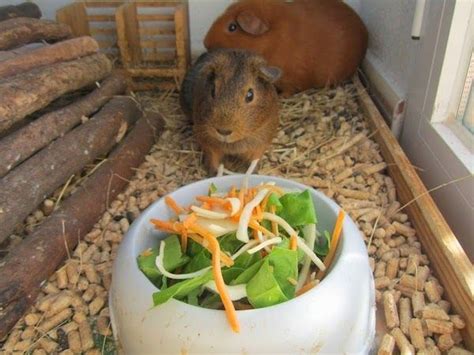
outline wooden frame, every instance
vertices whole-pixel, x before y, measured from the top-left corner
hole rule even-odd
[[[147,1],[139,1],[123,4],[117,9],[115,17],[116,21],[118,42],[124,70],[128,75],[131,90],[151,89],[155,86],[163,87],[176,87],[181,81],[185,74],[190,61],[188,14],[188,6],[186,1],[169,1],[165,2]],[[148,83],[144,84],[135,82],[136,78],[161,78],[167,81],[155,85]],[[150,10],[144,13],[140,10]],[[164,12],[158,10],[169,10]]]
[[[117,1],[113,0],[107,1],[97,1],[86,0],[75,2],[59,9],[56,14],[56,18],[57,22],[66,24],[70,26],[74,36],[93,36],[97,41],[102,51],[107,54],[117,56],[118,52],[117,38],[115,24],[115,14],[116,8],[122,5],[125,1]]]
[[[438,277],[444,287],[446,295],[456,313],[460,314],[466,320],[466,327],[463,331],[463,335],[466,345],[469,349],[474,350],[474,270],[473,266],[424,185],[371,99],[359,79],[355,77],[354,82],[358,92],[358,96],[361,107],[371,128],[375,133],[374,138],[379,145],[383,156],[387,164],[389,173],[394,181],[400,202],[404,204],[414,200],[404,210],[409,216],[416,230],[423,249],[428,256],[432,263],[431,267]]]

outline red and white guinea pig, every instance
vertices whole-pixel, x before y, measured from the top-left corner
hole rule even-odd
[[[230,5],[227,9],[213,24],[205,37],[204,44],[208,50],[219,48],[238,48],[251,50],[264,57],[269,65],[279,67],[284,73],[276,85],[283,95],[289,95],[313,87],[322,87],[327,85],[336,84],[349,78],[355,73],[366,52],[368,35],[365,25],[357,14],[341,0],[295,0],[291,2],[282,0],[242,0]]]

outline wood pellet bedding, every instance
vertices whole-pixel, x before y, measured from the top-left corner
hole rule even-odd
[[[375,353],[384,354],[398,353],[409,354],[472,354],[464,348],[460,330],[466,326],[461,316],[451,313],[449,302],[443,299],[443,288],[430,270],[430,262],[422,250],[415,231],[397,199],[394,183],[386,173],[386,165],[371,135],[357,102],[355,87],[351,83],[334,89],[311,90],[288,99],[282,99],[280,128],[272,146],[260,162],[258,173],[285,177],[319,189],[339,203],[357,223],[363,233],[375,279],[377,306],[377,331]],[[107,296],[111,281],[111,267],[123,235],[142,210],[165,194],[189,183],[208,177],[203,165],[203,157],[193,138],[190,125],[183,116],[179,107],[178,95],[173,92],[145,93],[136,96],[145,109],[161,112],[166,122],[166,129],[137,171],[126,190],[110,203],[110,207],[95,226],[78,245],[68,259],[44,285],[35,305],[3,341],[0,353],[63,354],[112,354],[118,351],[113,339],[107,303]],[[17,243],[52,211],[55,199],[74,188],[70,181],[68,186],[60,191],[28,218],[27,228],[11,238],[12,245]],[[229,159],[225,167],[232,171],[245,171],[246,165]]]

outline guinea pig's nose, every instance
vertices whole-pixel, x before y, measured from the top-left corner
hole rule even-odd
[[[217,129],[217,132],[223,136],[227,136],[231,134],[232,132],[232,130],[222,129]]]

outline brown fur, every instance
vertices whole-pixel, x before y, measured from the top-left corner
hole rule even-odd
[[[354,74],[365,54],[367,46],[367,30],[358,15],[347,5],[339,0],[298,0],[291,2],[280,0],[242,0],[230,6],[214,23],[205,37],[204,43],[207,49],[222,48],[241,48],[253,51],[263,56],[269,64],[281,68],[284,76],[275,84],[286,95],[313,87],[321,87],[348,79]],[[229,23],[237,23],[237,30],[229,32]]]
[[[213,171],[217,169],[224,155],[231,155],[238,156],[247,161],[260,158],[270,144],[277,131],[279,120],[279,102],[275,87],[271,84],[272,78],[265,74],[266,64],[261,56],[240,50],[218,50],[201,57],[195,66],[188,73],[183,83],[181,102],[184,110],[192,119],[194,124],[193,128],[196,139],[204,151],[209,168]],[[245,98],[249,89],[253,89],[254,97],[252,102],[246,102]],[[186,92],[185,86],[192,97],[187,98],[190,107],[186,107],[184,96]],[[228,135],[223,137],[218,130],[233,131]],[[214,97],[211,96],[214,84]],[[192,85],[191,89],[185,85]]]

